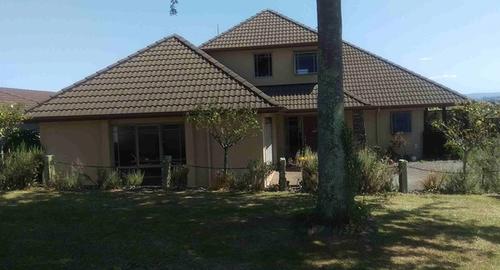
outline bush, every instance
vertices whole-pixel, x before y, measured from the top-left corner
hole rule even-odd
[[[318,158],[317,153],[313,152],[308,146],[303,150],[298,152],[296,156],[297,163],[301,167],[302,171],[302,180],[300,184],[302,192],[308,192],[313,193],[317,192],[318,186]]]
[[[127,188],[131,188],[141,186],[143,182],[144,178],[144,172],[143,172],[140,170],[134,170],[134,171],[127,173],[124,177],[124,186]]]
[[[48,184],[58,190],[65,191],[72,191],[79,190],[83,189],[85,181],[89,181],[90,177],[83,173],[83,167],[77,165],[73,165],[67,170],[59,169],[58,171],[56,168],[56,173],[55,178],[53,183]]]
[[[473,178],[473,181],[479,182],[480,187],[483,192],[500,192],[500,136],[491,140],[491,142],[481,149],[477,149],[470,154],[470,160],[469,164],[468,177]]]
[[[171,188],[175,190],[185,190],[187,187],[188,176],[189,172],[189,168],[183,165],[179,165],[181,166],[173,166],[172,168],[171,183]]]
[[[43,168],[43,153],[41,149],[36,147],[34,148],[28,148],[23,144],[11,152],[6,153],[3,161],[0,161],[0,190],[7,190],[24,189],[33,185],[40,178]]]
[[[439,192],[443,189],[443,185],[446,178],[441,174],[435,173],[430,173],[421,183],[423,191],[428,192],[435,193]]]
[[[102,189],[106,190],[115,189],[119,189],[123,187],[123,182],[121,178],[120,179],[120,175],[116,170],[112,169],[103,169],[98,171],[98,186]]]
[[[233,188],[234,188],[236,182],[236,178],[234,174],[233,173],[229,171],[228,171],[225,175],[223,171],[218,171],[214,179],[215,184],[212,188],[216,189],[217,190],[221,189],[225,190],[229,190]]]
[[[359,191],[362,193],[374,193],[391,191],[393,189],[392,180],[395,173],[395,169],[391,165],[388,158],[378,156],[376,152],[368,148],[366,148],[359,151],[357,155],[359,166],[360,179],[359,180]]]
[[[441,192],[448,194],[476,194],[481,193],[481,189],[479,183],[470,177],[464,177],[464,175],[461,171],[456,173],[447,175],[444,179],[442,188]]]
[[[235,185],[235,189],[240,190],[244,190],[261,191],[264,189],[265,183],[266,178],[271,174],[275,167],[272,164],[268,164],[258,160],[251,160],[247,166],[247,170],[242,176],[240,181],[236,181]]]
[[[39,133],[35,130],[20,128],[15,131],[5,138],[4,149],[8,151],[13,150],[23,145],[29,148],[41,148]]]
[[[465,176],[463,172],[460,172],[450,174],[443,178],[441,189],[439,191],[443,193],[454,194],[475,194],[496,192],[500,192],[500,174],[499,170],[500,166],[500,138],[494,138],[491,143],[482,148],[477,149],[471,152],[469,156],[469,161],[467,167],[467,172]]]

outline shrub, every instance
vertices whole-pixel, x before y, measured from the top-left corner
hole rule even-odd
[[[421,183],[423,191],[427,192],[436,193],[441,191],[442,190],[445,178],[446,177],[441,174],[435,173],[430,173]]]
[[[123,182],[121,178],[120,179],[120,175],[116,170],[112,169],[102,169],[104,170],[99,170],[98,175],[98,185],[99,185],[101,189],[107,190],[114,189],[118,189],[123,187]]]
[[[144,172],[143,172],[140,170],[134,170],[134,171],[127,173],[124,177],[124,186],[127,188],[131,188],[141,186],[144,179]]]
[[[247,170],[242,176],[240,181],[236,181],[235,185],[235,189],[240,190],[246,190],[261,191],[264,189],[265,183],[266,178],[271,174],[275,167],[271,164],[268,164],[259,160],[251,160],[247,166]]]
[[[298,152],[296,156],[297,163],[301,167],[302,171],[302,180],[300,184],[302,191],[307,192],[315,193],[318,188],[318,158],[317,153],[313,152],[308,146],[303,150]]]
[[[444,193],[451,194],[474,194],[481,193],[479,182],[470,177],[464,177],[464,175],[461,171],[453,174],[449,174],[444,178],[442,190],[440,190]]]
[[[235,186],[236,179],[235,174],[229,171],[226,174],[222,171],[218,171],[214,179],[215,185],[213,185],[213,188],[219,190],[217,189],[229,190]]]
[[[474,151],[470,154],[470,160],[468,173],[468,177],[473,178],[473,181],[479,182],[480,187],[483,192],[500,192],[500,135],[499,137],[493,138],[489,144],[482,148]]]
[[[81,190],[84,186],[84,183],[90,179],[90,177],[83,173],[83,167],[76,165],[71,165],[68,171],[61,168],[56,169],[56,173],[55,178],[53,183],[50,183],[51,186],[58,190],[67,191]]]
[[[19,128],[10,134],[5,139],[4,146],[4,150],[13,150],[23,145],[29,148],[41,148],[39,133],[37,131],[29,129]]]
[[[36,147],[34,148],[28,148],[23,144],[12,151],[5,154],[4,160],[0,162],[0,190],[6,190],[23,189],[31,186],[40,178],[43,167],[43,153],[41,149]]]
[[[185,190],[187,187],[188,176],[189,172],[189,168],[183,165],[179,165],[181,166],[173,166],[172,168],[171,183],[171,188],[175,190]]]
[[[391,165],[388,158],[378,156],[376,152],[368,148],[366,148],[359,151],[357,155],[358,161],[360,167],[359,170],[360,174],[359,191],[362,193],[374,193],[390,191],[393,189],[392,183],[392,179],[395,172],[394,168]]]

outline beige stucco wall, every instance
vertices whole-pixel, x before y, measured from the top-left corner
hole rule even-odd
[[[88,165],[109,166],[113,165],[111,134],[111,127],[115,125],[138,124],[162,124],[185,123],[186,161],[188,165],[211,167],[223,167],[223,152],[219,145],[211,138],[205,130],[198,130],[194,128],[181,117],[163,117],[161,118],[146,118],[111,120],[56,122],[48,122],[40,123],[40,131],[41,141],[47,154],[55,155],[56,161]],[[263,160],[263,134],[260,130],[233,147],[229,153],[229,167],[245,167],[250,160]],[[204,168],[190,168],[188,186],[209,186],[217,171]],[[97,169],[93,168],[86,168],[83,172],[95,180]]]
[[[297,84],[304,83],[313,83],[317,82],[317,75],[295,75],[294,52],[303,52],[316,51],[318,47],[297,47],[295,48],[282,48],[250,50],[224,51],[219,51],[209,52],[210,55],[253,84],[258,86],[263,85]],[[272,55],[272,77],[255,77],[254,60],[254,54],[269,53]]]
[[[99,120],[101,121],[83,121],[61,122],[48,122],[40,123],[40,132],[41,142],[47,154],[54,155],[56,161],[73,164],[79,164],[105,166],[111,166],[111,153],[109,129],[109,121]],[[97,172],[96,168],[85,168],[84,173],[94,178]]]
[[[112,148],[110,131],[113,125],[128,124],[158,124],[185,123],[186,159],[189,165],[212,167],[223,167],[223,153],[220,147],[208,134],[205,130],[197,130],[187,123],[183,117],[164,117],[162,118],[148,118],[113,120],[50,122],[40,123],[40,131],[41,141],[47,154],[55,155],[56,161],[89,165],[112,166]],[[390,128],[390,110],[371,110],[364,112],[365,127],[368,145],[378,145],[385,149],[389,147],[392,135]],[[250,160],[263,160],[263,131],[261,130],[241,142],[232,148],[229,153],[229,167],[245,167]],[[404,135],[407,141],[406,153],[420,158],[422,154],[422,138],[424,126],[424,108],[419,109],[411,109],[412,117],[412,132]],[[259,116],[261,125],[263,117],[271,117],[273,121],[273,161],[277,162],[280,157],[284,156],[286,149],[286,136],[285,121],[287,114],[267,114]],[[204,168],[190,168],[188,186],[208,186],[215,181],[214,177],[217,171]],[[352,111],[346,111],[346,120],[348,127],[352,127]],[[84,172],[94,178],[96,175],[97,169],[89,169]]]
[[[367,137],[367,141],[368,145],[373,146],[377,145],[385,149],[386,149],[390,146],[392,137],[391,130],[391,122],[390,115],[392,111],[410,111],[412,116],[412,131],[403,135],[407,142],[405,149],[406,154],[410,156],[414,156],[419,159],[422,157],[423,143],[424,119],[424,108],[418,108],[414,109],[381,110],[370,110],[364,112],[365,129]]]

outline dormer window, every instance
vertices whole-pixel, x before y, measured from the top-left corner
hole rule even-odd
[[[317,57],[317,53],[315,52],[297,52],[299,53],[295,53],[295,74],[300,75],[304,75],[313,74],[317,73],[318,67]]]
[[[271,77],[272,75],[272,57],[270,53],[265,53],[267,54],[255,54],[254,57],[255,73],[255,77]]]

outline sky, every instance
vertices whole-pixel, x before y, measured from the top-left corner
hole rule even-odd
[[[177,16],[169,16],[169,0],[0,0],[0,87],[7,87],[57,91],[121,59],[159,39],[174,33],[179,34],[198,46],[217,34],[217,28],[221,32],[264,9],[272,9],[312,27],[317,27],[315,0],[179,0]],[[500,1],[496,0],[342,0],[343,36],[345,40],[436,81],[462,93],[485,92],[500,92]]]

